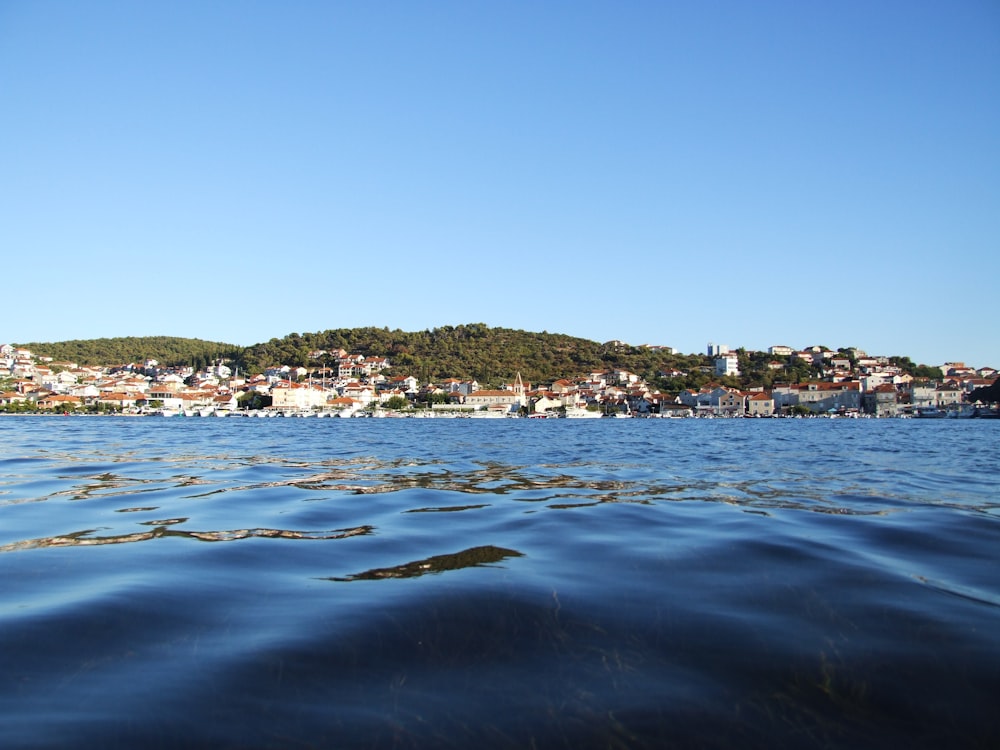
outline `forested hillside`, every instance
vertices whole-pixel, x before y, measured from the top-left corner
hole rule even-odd
[[[413,332],[375,328],[336,329],[314,333],[294,334],[249,347],[243,353],[242,365],[251,372],[276,364],[309,366],[317,363],[308,356],[312,351],[344,349],[350,353],[389,357],[394,374],[413,375],[423,382],[447,378],[474,379],[485,385],[510,382],[519,371],[524,379],[536,383],[564,377],[570,378],[613,367],[619,367],[651,378],[661,369],[672,367],[686,369],[708,363],[706,358],[696,355],[673,355],[643,347],[599,343],[562,334],[538,333],[502,328],[492,328],[480,322]]]
[[[206,366],[219,359],[238,359],[243,351],[241,347],[225,343],[205,341],[198,339],[164,336],[128,337],[75,340],[53,343],[25,343],[17,345],[32,351],[35,355],[50,357],[57,361],[68,361],[83,365],[111,365],[135,362],[140,364],[148,359],[156,359],[161,365],[172,366],[190,365],[198,368]]]
[[[490,327],[480,322],[411,332],[375,327],[327,330],[314,333],[294,333],[244,348],[224,343],[166,336],[112,338],[51,343],[20,344],[37,354],[82,364],[118,364],[155,359],[163,365],[187,365],[199,368],[221,359],[250,375],[275,365],[316,367],[332,363],[333,356],[314,358],[310,354],[343,350],[349,353],[388,358],[392,364],[391,375],[413,375],[422,382],[439,381],[448,378],[475,379],[484,387],[510,383],[518,373],[531,384],[547,383],[559,378],[578,378],[591,372],[619,368],[634,373],[669,392],[715,382],[734,387],[770,387],[775,380],[797,382],[822,376],[821,369],[796,357],[782,357],[778,371],[771,367],[775,358],[767,353],[738,350],[740,376],[718,377],[713,372],[713,359],[703,354],[671,354],[664,350],[615,342],[600,343],[567,335]],[[892,357],[892,362],[914,377],[933,377],[937,369],[914,365],[907,357]]]

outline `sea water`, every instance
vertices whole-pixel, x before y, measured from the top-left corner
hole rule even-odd
[[[397,420],[8,417],[0,421],[0,742],[3,748],[97,747],[336,748],[996,747],[1000,745],[1000,422],[968,420]]]

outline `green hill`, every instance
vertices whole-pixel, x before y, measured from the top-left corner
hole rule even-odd
[[[309,357],[310,352],[344,350],[350,353],[389,357],[394,374],[414,375],[424,382],[448,378],[475,379],[485,385],[511,381],[519,371],[524,379],[537,383],[563,377],[571,378],[618,367],[649,377],[665,367],[695,368],[708,361],[697,355],[671,355],[660,351],[614,343],[602,344],[569,335],[489,327],[482,322],[410,332],[373,327],[329,330],[314,333],[292,334],[244,348],[226,343],[167,336],[105,338],[56,342],[19,343],[38,355],[81,364],[112,365],[156,359],[161,365],[190,365],[199,367],[224,358],[247,372],[259,372],[272,365],[317,366],[324,362]]]
[[[140,364],[148,359],[155,359],[162,365],[190,365],[201,367],[219,359],[235,359],[240,357],[243,348],[234,345],[197,339],[165,336],[128,337],[75,340],[52,343],[23,343],[18,346],[31,350],[35,355],[51,357],[56,361],[69,361],[84,365],[111,365],[135,362]]]
[[[666,352],[614,343],[603,344],[562,334],[538,333],[502,328],[492,328],[480,322],[411,332],[381,328],[334,329],[315,333],[294,334],[249,347],[243,351],[241,365],[251,372],[275,365],[313,366],[317,363],[308,356],[311,351],[343,349],[351,353],[389,357],[394,374],[412,375],[423,381],[438,381],[445,378],[475,379],[482,384],[509,382],[520,372],[525,380],[536,383],[564,377],[571,378],[614,367],[622,368],[649,377],[667,367],[690,368],[706,363],[705,358],[697,355],[671,355]]]
[[[477,380],[484,387],[511,382],[518,373],[529,383],[547,383],[559,378],[578,378],[592,372],[619,368],[636,374],[671,392],[715,381],[734,386],[762,385],[768,388],[775,375],[768,366],[773,357],[764,352],[739,352],[741,375],[737,378],[719,378],[711,372],[712,359],[702,354],[671,354],[664,350],[613,342],[601,343],[562,334],[489,327],[481,322],[409,332],[376,327],[332,329],[313,333],[293,333],[245,348],[225,343],[166,336],[109,338],[51,343],[20,344],[37,354],[82,364],[120,364],[155,359],[163,365],[191,365],[199,368],[221,358],[251,374],[275,365],[317,367],[330,361],[310,357],[310,352],[344,350],[348,352],[389,358],[393,375],[413,375],[423,382],[452,378]],[[779,377],[795,381],[818,376],[811,366],[793,357]],[[673,378],[659,378],[658,373],[674,369],[685,373]]]

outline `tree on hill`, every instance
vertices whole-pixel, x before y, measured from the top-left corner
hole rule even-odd
[[[384,405],[386,409],[395,410],[400,410],[408,408],[410,406],[409,402],[405,397],[396,395],[389,398]]]
[[[898,367],[905,373],[917,378],[940,379],[941,375],[941,368],[919,364],[915,364],[908,356],[890,356],[889,360],[891,364]]]

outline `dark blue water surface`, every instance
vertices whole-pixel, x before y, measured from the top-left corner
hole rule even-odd
[[[963,420],[419,420],[76,418],[0,418],[0,747],[359,748],[1000,747],[1000,421]]]

